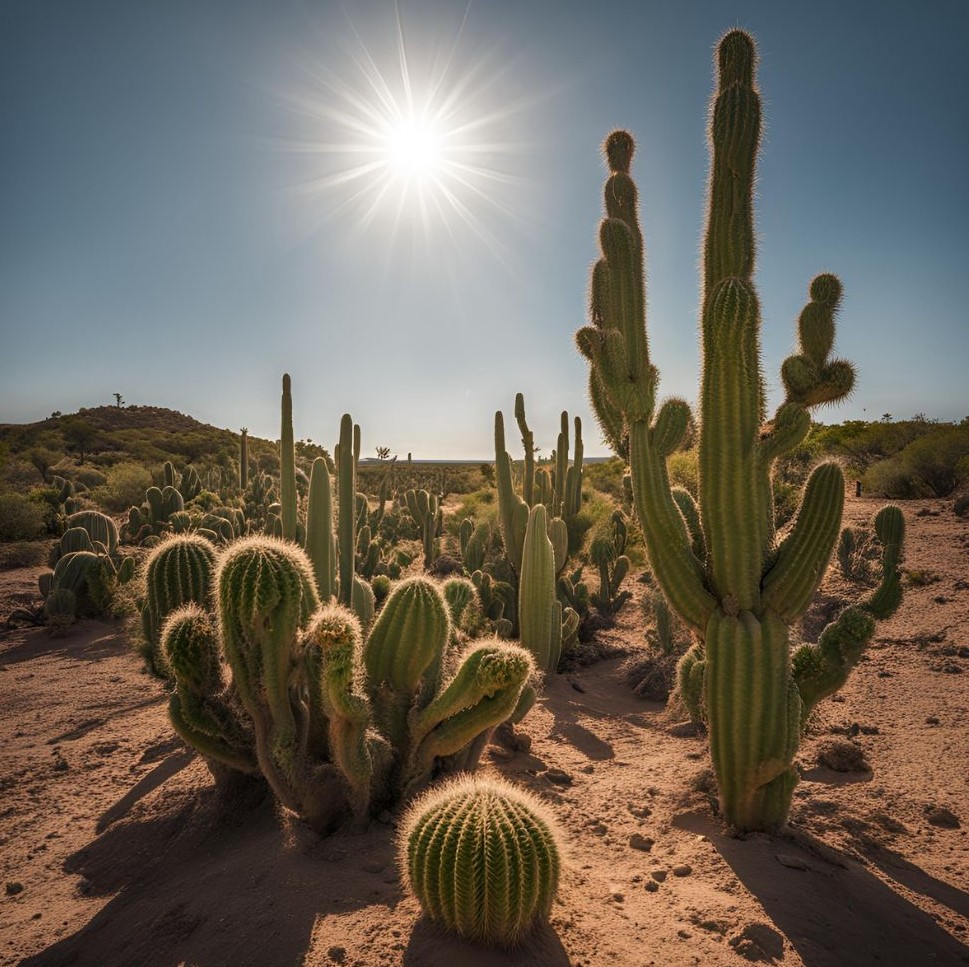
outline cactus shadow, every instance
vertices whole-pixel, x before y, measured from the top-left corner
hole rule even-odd
[[[171,965],[184,963],[199,967],[290,967],[304,961],[320,923],[333,923],[338,930],[357,911],[376,904],[392,908],[403,899],[395,871],[392,829],[376,823],[367,833],[340,833],[323,840],[300,824],[281,821],[273,801],[261,785],[225,798],[204,782],[201,762],[130,804],[129,812],[65,861],[64,871],[79,877],[78,890],[84,897],[104,899],[97,913],[79,929],[23,961],[21,967],[102,967],[107,964]]]
[[[546,921],[538,924],[516,949],[503,950],[471,943],[448,932],[425,916],[416,922],[402,960],[402,967],[507,967],[569,967],[570,960],[555,931]]]
[[[969,964],[969,949],[944,930],[933,918],[855,860],[804,832],[783,836],[754,834],[742,839],[726,835],[711,816],[691,812],[674,819],[674,825],[706,836],[746,889],[760,902],[767,916],[809,967],[840,967],[861,955],[867,963],[901,967],[924,963]],[[924,895],[937,899],[959,912],[969,899],[963,892],[941,883],[906,861],[888,875],[903,885],[919,884]]]
[[[71,627],[67,635],[54,637],[43,627],[8,632],[0,637],[0,643],[5,638],[23,637],[21,641],[3,650],[0,663],[5,665],[43,658],[54,658],[95,662],[127,653],[131,649],[117,625],[84,618]]]

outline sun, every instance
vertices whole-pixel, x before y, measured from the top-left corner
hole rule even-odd
[[[430,43],[422,33],[415,52],[408,44],[398,10],[392,46],[368,46],[349,20],[347,38],[351,43],[338,56],[304,63],[305,89],[287,98],[290,109],[300,115],[304,136],[284,148],[304,158],[310,175],[300,186],[301,196],[310,198],[325,210],[320,222],[345,216],[356,233],[381,226],[392,239],[404,225],[454,242],[465,228],[495,251],[503,247],[493,230],[497,217],[515,224],[521,217],[509,199],[524,180],[515,171],[515,155],[522,153],[514,138],[512,117],[522,106],[501,89],[511,78],[503,76],[503,64],[482,54],[470,54],[461,47],[470,9],[469,5],[455,35],[440,43]]]
[[[388,129],[386,141],[387,162],[396,173],[405,177],[423,181],[433,180],[441,177],[445,168],[445,151],[443,134],[433,123],[422,117],[411,116],[401,118]]]

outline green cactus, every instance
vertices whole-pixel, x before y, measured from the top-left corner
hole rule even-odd
[[[352,608],[353,579],[355,571],[356,529],[356,465],[360,450],[360,427],[354,425],[350,414],[344,414],[341,421],[339,442],[335,449],[335,456],[338,493],[338,533],[337,538],[338,554],[339,600],[341,604]]]
[[[591,542],[589,554],[591,563],[599,569],[599,591],[591,596],[591,602],[602,615],[608,618],[612,618],[631,597],[631,592],[627,590],[620,591],[620,586],[629,572],[630,562],[624,553],[627,540],[627,529],[623,513],[617,509],[613,513],[607,526],[598,531]]]
[[[321,601],[328,603],[334,598],[336,583],[336,539],[333,528],[332,500],[329,470],[325,459],[319,456],[312,465],[307,505],[306,552],[312,563]]]
[[[470,579],[458,576],[454,576],[443,582],[442,592],[447,603],[453,627],[468,631],[473,630],[480,620],[481,615],[480,602],[476,587]]]
[[[464,518],[459,526],[459,538],[463,562],[469,575],[483,568],[489,543],[491,538],[491,528],[487,522],[476,523],[470,518]]]
[[[635,143],[626,131],[613,132],[604,145],[610,173],[605,190],[606,217],[600,228],[601,257],[592,270],[589,325],[577,332],[577,346],[591,364],[591,399],[606,436],[619,452],[628,447],[635,504],[655,577],[672,607],[702,642],[702,652],[691,648],[681,672],[693,694],[703,693],[722,810],[727,822],[742,830],[768,829],[785,823],[797,775],[792,765],[805,715],[818,699],[840,685],[874,631],[873,614],[885,618],[899,602],[897,563],[902,541],[901,513],[887,512],[885,580],[865,609],[848,609],[823,635],[819,645],[798,653],[792,667],[788,627],[802,616],[822,579],[840,530],[845,480],[836,464],[821,464],[810,475],[795,524],[781,540],[776,533],[770,480],[773,462],[802,441],[810,426],[809,408],[842,398],[854,384],[852,364],[830,357],[842,284],[833,275],[823,274],[811,281],[810,300],[799,318],[799,352],[783,363],[782,374],[787,396],[771,419],[766,419],[759,350],[759,309],[752,281],[755,245],[752,198],[760,130],[760,100],[754,84],[756,52],[750,35],[734,29],[718,44],[718,85],[710,117],[711,164],[701,301],[703,364],[700,406],[698,513],[670,488],[666,460],[688,433],[691,412],[684,401],[670,398],[657,409],[658,372],[650,361],[646,327],[642,237],[638,222],[636,186],[629,173]]]
[[[185,534],[171,537],[154,547],[145,560],[144,569],[145,594],[141,612],[142,627],[145,643],[142,654],[150,671],[161,677],[166,677],[167,669],[161,644],[162,627],[169,614],[189,603],[207,607],[214,584],[215,550],[209,541],[195,534]]]
[[[297,503],[294,432],[293,427],[291,381],[289,374],[284,374],[282,380],[280,445],[280,493],[282,536],[284,540],[295,541],[297,529]]]
[[[530,511],[524,544],[518,600],[518,613],[521,644],[533,655],[540,670],[554,673],[560,657],[561,645],[562,605],[557,599],[553,549],[547,533],[547,512],[543,504],[536,504]],[[556,640],[556,628],[559,635]]]
[[[424,569],[429,570],[438,555],[437,540],[440,536],[443,525],[443,512],[437,496],[425,490],[416,490],[412,489],[405,492],[404,497],[408,512],[421,529],[421,538],[424,551]]]
[[[239,487],[243,492],[248,489],[249,477],[248,428],[242,427],[240,433],[240,448],[239,471]]]
[[[399,840],[400,864],[407,886],[431,919],[468,940],[498,947],[514,947],[537,922],[548,917],[558,885],[561,862],[557,831],[548,811],[535,797],[505,782],[464,777],[432,791],[411,806],[400,827]]]

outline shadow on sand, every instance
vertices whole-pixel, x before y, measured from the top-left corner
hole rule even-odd
[[[516,949],[505,951],[468,943],[446,932],[423,916],[415,925],[402,961],[402,967],[569,967],[570,960],[553,928],[546,923],[539,924]]]
[[[675,826],[706,835],[746,888],[757,898],[776,928],[784,934],[807,967],[843,967],[847,964],[869,964],[881,967],[911,967],[929,963],[952,965],[969,964],[969,949],[946,932],[930,915],[919,909],[854,860],[803,833],[788,838],[756,834],[742,840],[725,835],[712,817],[691,812],[676,819]],[[881,866],[892,878],[965,914],[969,898],[965,893],[933,878],[902,860],[898,868]]]

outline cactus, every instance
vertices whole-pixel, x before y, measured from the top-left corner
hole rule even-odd
[[[355,614],[340,604],[318,605],[311,564],[303,551],[293,543],[266,537],[248,537],[229,546],[218,556],[214,620],[197,605],[187,605],[169,615],[161,633],[176,685],[170,708],[174,728],[210,760],[243,772],[259,769],[282,804],[323,834],[352,815],[359,822],[421,787],[438,769],[472,769],[494,727],[515,713],[535,666],[528,654],[516,646],[490,641],[476,643],[457,659],[451,679],[443,683],[444,660],[450,626],[442,591],[426,578],[416,578],[397,586],[368,636]],[[218,658],[219,640],[232,671],[231,687],[223,682]]]
[[[313,461],[307,505],[306,552],[312,563],[321,601],[328,603],[335,595],[336,538],[333,530],[332,501],[329,471],[325,459],[320,457]]]
[[[619,509],[613,513],[607,526],[599,530],[592,540],[589,553],[591,563],[599,569],[599,591],[591,596],[591,602],[604,617],[612,618],[631,597],[631,591],[618,589],[629,572],[630,562],[624,553],[627,539],[627,530],[624,516]]]
[[[464,518],[459,526],[459,538],[463,562],[469,575],[483,568],[489,543],[491,538],[491,529],[487,522],[482,522],[476,525],[471,518]]]
[[[408,511],[421,530],[421,536],[424,553],[424,569],[429,570],[437,555],[437,538],[440,536],[443,524],[443,512],[437,496],[425,490],[416,490],[412,489],[405,492],[405,501]]]
[[[334,453],[337,470],[338,504],[338,552],[339,600],[341,604],[352,608],[352,592],[355,569],[356,529],[356,465],[360,449],[360,428],[354,425],[350,414],[344,414],[341,420],[340,437]]]
[[[239,472],[239,487],[243,492],[248,489],[249,477],[248,431],[247,427],[242,427],[240,433],[240,449]]]
[[[513,947],[538,921],[548,917],[557,888],[561,864],[557,830],[546,808],[533,796],[505,782],[464,777],[433,790],[412,805],[403,820],[399,837],[399,860],[407,887],[415,896],[427,916],[466,939],[498,947]]]
[[[296,541],[297,517],[297,505],[294,433],[293,428],[291,382],[289,374],[284,374],[282,378],[280,448],[280,494],[282,533],[283,540]]]
[[[479,623],[481,615],[480,602],[476,587],[469,578],[455,576],[448,579],[443,583],[442,592],[447,603],[453,627],[465,630],[471,630]]]
[[[886,511],[882,585],[862,608],[849,608],[824,632],[817,646],[805,646],[791,662],[788,628],[805,612],[822,578],[839,533],[846,483],[838,465],[816,466],[807,483],[795,523],[781,539],[776,533],[771,490],[772,463],[803,440],[810,426],[809,408],[845,397],[855,381],[852,364],[831,357],[842,284],[830,273],[816,276],[798,323],[799,349],[781,368],[786,397],[770,420],[766,419],[759,351],[759,309],[752,281],[755,243],[752,200],[756,156],[760,135],[760,103],[755,84],[756,51],[750,35],[736,29],[723,36],[717,51],[718,84],[710,117],[711,167],[701,295],[703,358],[700,404],[698,524],[687,504],[670,490],[666,460],[688,433],[691,415],[686,402],[671,398],[656,408],[658,374],[650,359],[646,327],[642,237],[638,220],[636,186],[629,173],[635,144],[628,132],[614,131],[604,145],[610,173],[605,190],[606,215],[599,232],[602,255],[591,273],[590,324],[577,332],[577,346],[591,364],[591,399],[604,432],[618,451],[628,448],[636,510],[643,530],[652,569],[669,603],[703,643],[686,654],[682,671],[692,695],[702,694],[725,821],[742,830],[770,829],[785,823],[797,775],[792,763],[806,716],[819,699],[841,685],[874,631],[874,618],[888,616],[901,598],[897,567],[903,529],[900,511]]]
[[[172,612],[189,603],[207,607],[213,586],[215,563],[215,551],[209,540],[194,534],[185,534],[171,537],[157,545],[147,556],[144,566],[145,595],[141,612],[142,628],[145,641],[142,653],[150,672],[165,678],[167,669],[161,644],[162,626]]]
[[[540,670],[554,673],[559,660],[561,648],[562,604],[557,600],[553,548],[547,534],[547,514],[544,505],[536,504],[530,511],[524,544],[518,602],[520,638],[523,646],[532,653]]]

